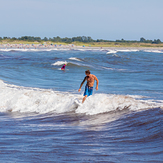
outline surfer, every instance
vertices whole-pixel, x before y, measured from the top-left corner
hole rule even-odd
[[[84,102],[88,96],[92,95],[93,91],[94,80],[95,81],[96,79],[96,90],[98,90],[98,85],[99,81],[95,75],[91,74],[89,70],[85,71],[86,76],[82,82],[78,91],[80,92],[81,90],[81,88],[85,81],[87,80],[87,83],[85,87],[84,97],[82,101],[83,104]]]
[[[65,70],[65,68],[67,64],[66,63],[62,66],[61,70]]]

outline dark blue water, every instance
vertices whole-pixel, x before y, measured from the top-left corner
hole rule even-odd
[[[159,50],[108,50],[103,51],[99,50],[78,50],[24,51],[10,51],[0,50],[0,116],[0,161],[3,162],[162,162],[163,158],[163,131],[162,127],[163,119],[163,73],[162,69],[163,65],[163,51]],[[84,104],[79,106],[74,102],[77,100],[81,101],[84,90],[84,86],[79,94],[78,89],[85,75],[87,68],[99,79],[99,91],[94,90],[94,94],[86,100]],[[64,63],[68,63],[65,71],[61,71],[60,68]]]

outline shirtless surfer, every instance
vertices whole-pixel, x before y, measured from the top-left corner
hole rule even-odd
[[[92,74],[91,74],[89,70],[85,71],[86,76],[82,82],[78,91],[80,92],[82,86],[87,79],[87,83],[85,87],[84,97],[82,101],[83,104],[84,102],[88,96],[92,95],[93,91],[94,80],[95,81],[96,79],[96,90],[98,90],[98,84],[99,82],[96,76]]]

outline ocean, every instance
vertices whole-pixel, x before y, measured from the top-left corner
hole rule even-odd
[[[144,163],[163,163],[163,59],[163,50],[157,49],[106,49],[81,48],[75,49],[59,49],[0,49],[0,151],[0,162],[7,163],[13,162],[17,163],[60,162],[80,162],[85,163],[89,162],[130,163],[135,163],[139,162]],[[95,90],[96,83],[95,81],[93,95],[87,98],[85,102],[81,105],[77,105],[75,101],[81,101],[83,97],[85,83],[82,88],[81,92],[78,92],[79,87],[85,76],[85,71],[89,69],[99,80],[99,91]],[[67,64],[65,72],[60,69],[65,62]]]

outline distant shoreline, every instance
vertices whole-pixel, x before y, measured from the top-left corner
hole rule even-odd
[[[150,48],[148,49],[155,48],[163,48],[163,43],[160,39],[148,40],[142,37],[141,37],[139,41],[135,40],[125,40],[123,39],[114,41],[108,40],[99,39],[95,40],[88,36],[80,36],[69,38],[66,37],[64,38],[59,37],[59,36],[51,38],[44,37],[43,40],[41,37],[27,36],[23,36],[18,38],[14,37],[0,37],[0,42],[1,48],[25,48],[23,49],[30,48],[56,48],[89,48],[87,49],[94,48],[120,48]]]
[[[54,50],[79,50],[77,49],[86,50],[119,50],[119,49],[124,50],[157,50],[155,49],[163,50],[163,46],[144,46],[143,47],[139,46],[127,46],[127,44],[124,46],[120,45],[122,46],[103,46],[103,44],[96,46],[95,45],[93,46],[83,43],[82,43],[83,45],[74,44],[58,43],[45,42],[43,43],[31,43],[27,42],[11,43],[7,42],[5,43],[0,43],[0,49],[1,51],[6,49],[11,50],[22,50],[20,49],[28,50],[32,50],[36,49],[41,50],[45,49]]]

